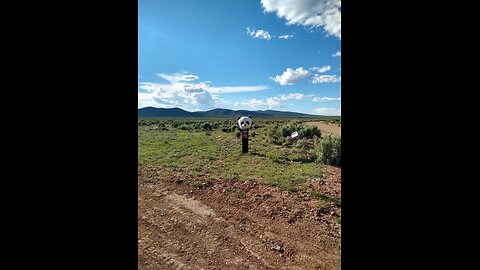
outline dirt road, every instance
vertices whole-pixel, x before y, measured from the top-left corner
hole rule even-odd
[[[337,136],[341,136],[341,127],[337,124],[327,124],[322,121],[316,121],[314,122],[305,122],[303,123],[304,125],[317,126],[323,134],[329,134]]]
[[[323,179],[312,179],[307,190],[292,194],[273,187],[226,179],[212,183],[204,179],[186,180],[180,175],[166,177],[163,170],[155,167],[138,167],[138,269],[340,269],[340,224],[336,221],[341,214],[340,204],[331,202],[325,207],[326,202],[311,197],[311,190],[318,191],[333,197],[340,197],[340,169],[326,165],[325,170],[330,173]]]

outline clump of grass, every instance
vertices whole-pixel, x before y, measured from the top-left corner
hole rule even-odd
[[[329,202],[340,203],[340,199],[336,198],[337,197],[332,197],[317,191],[311,191],[310,195],[314,198]]]

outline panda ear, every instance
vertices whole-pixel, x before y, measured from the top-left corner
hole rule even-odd
[[[251,119],[253,118],[249,115],[247,116]]]
[[[237,117],[237,121],[238,120],[242,117]]]

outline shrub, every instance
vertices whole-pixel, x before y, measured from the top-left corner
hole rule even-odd
[[[298,140],[295,145],[296,148],[307,148],[307,140],[304,138],[302,138]]]
[[[321,135],[320,129],[319,131],[317,126],[305,126],[298,132],[300,138],[314,138],[314,136],[320,137]]]
[[[185,130],[192,130],[192,126],[191,125],[183,124],[179,126],[180,129]]]
[[[253,131],[251,132],[250,132],[249,136],[254,137],[255,137],[256,133],[257,132]]]
[[[341,164],[341,137],[333,137],[329,135],[325,138],[316,140],[315,150],[318,156],[317,161],[323,164],[329,165],[340,166]]]
[[[158,126],[158,130],[167,130],[166,125],[163,123],[159,123]]]
[[[208,122],[206,122],[202,124],[201,127],[203,130],[207,131],[211,131],[213,129],[212,125]]]
[[[315,150],[316,149],[311,149],[307,151],[307,157],[308,155],[307,159],[311,161],[316,161],[318,156]]]
[[[235,133],[236,137],[239,138],[241,137],[241,133],[240,130],[236,130]]]

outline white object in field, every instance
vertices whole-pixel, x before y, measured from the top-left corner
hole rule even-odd
[[[291,135],[292,140],[293,139],[298,136],[298,134],[296,130],[295,133],[294,131]]]

